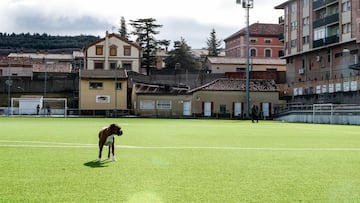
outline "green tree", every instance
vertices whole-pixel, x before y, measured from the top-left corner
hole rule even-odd
[[[152,18],[147,18],[145,19],[131,20],[129,25],[133,26],[134,30],[131,34],[137,36],[136,40],[140,45],[142,49],[143,53],[142,62],[142,67],[146,69],[146,72],[148,76],[150,72],[151,68],[155,67],[156,59],[156,50],[158,46],[160,41],[156,40],[155,35],[159,34],[159,31],[155,30],[162,27],[163,26],[155,23],[156,20]]]
[[[212,29],[210,36],[207,40],[208,57],[209,56],[218,56],[220,52],[222,43],[221,40],[219,40],[217,39],[215,29]]]
[[[123,37],[127,39],[128,39],[129,36],[128,36],[126,24],[125,18],[122,16],[120,22],[120,29],[119,27],[118,31],[121,37]]]
[[[175,41],[174,44],[174,49],[168,52],[169,56],[165,58],[165,60],[166,68],[173,69],[178,68],[180,65],[180,68],[185,69],[192,70],[198,68],[199,65],[193,54],[191,52],[191,48],[186,42],[184,38],[180,38],[182,39],[179,41]]]

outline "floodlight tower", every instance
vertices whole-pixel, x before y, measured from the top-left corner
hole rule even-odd
[[[250,64],[250,46],[249,48],[250,41],[250,37],[249,18],[249,12],[250,8],[253,8],[254,3],[253,1],[255,0],[236,0],[237,5],[238,4],[242,4],[242,7],[245,8],[246,12],[246,36],[246,86],[245,84],[246,93],[245,106],[246,118],[249,118],[249,112],[250,106],[249,102],[250,98],[249,93],[249,86],[250,76],[249,72]]]

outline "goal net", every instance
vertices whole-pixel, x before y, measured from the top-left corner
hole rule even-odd
[[[66,117],[67,115],[67,99],[65,98],[54,98],[32,97],[22,97],[20,98],[11,98],[11,105],[10,112],[8,112],[12,115],[33,115],[54,116],[62,116]]]
[[[331,124],[333,120],[334,106],[333,104],[329,103],[327,104],[313,104],[313,123],[329,123]]]

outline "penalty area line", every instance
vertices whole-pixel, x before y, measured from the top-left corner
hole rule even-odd
[[[229,150],[250,151],[360,151],[360,148],[272,148],[266,147],[268,148],[250,147],[215,147],[193,146],[134,146],[120,145],[116,145],[117,148],[122,149],[155,149],[159,150],[163,149],[186,150],[190,149],[191,150]],[[19,147],[26,148],[98,148],[98,144],[90,144],[68,143],[57,143],[46,143],[40,144],[40,141],[33,144],[28,143],[24,144],[5,144],[0,142],[0,148],[3,147],[15,148]],[[15,143],[21,143],[20,141]]]

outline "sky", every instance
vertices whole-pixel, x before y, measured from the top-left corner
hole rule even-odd
[[[104,0],[100,1],[96,0],[0,0],[0,32],[5,33],[47,33],[53,35],[78,35],[83,34],[104,37],[106,32],[117,32],[120,25],[120,19],[124,16],[126,23],[143,18],[152,18],[156,19],[156,23],[163,26],[157,30],[161,33],[155,36],[157,40],[171,40],[170,48],[173,47],[173,42],[182,38],[185,40],[188,45],[195,49],[206,47],[206,41],[210,36],[212,29],[214,29],[218,40],[223,40],[246,26],[246,11],[240,4],[236,4],[236,0],[126,0]],[[250,9],[250,25],[257,22],[264,23],[278,23],[278,18],[283,15],[283,10],[277,10],[273,8],[287,0],[254,0],[254,8]],[[128,32],[132,30],[131,26],[127,25]]]

